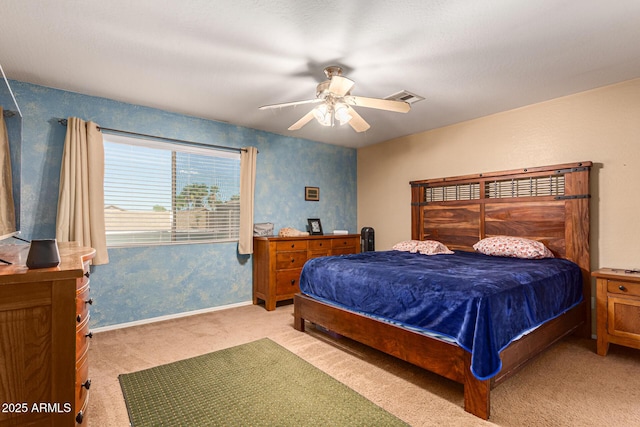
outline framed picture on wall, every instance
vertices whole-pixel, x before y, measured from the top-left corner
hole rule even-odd
[[[305,200],[310,201],[319,201],[319,187],[305,187]]]
[[[323,235],[323,233],[320,219],[316,218],[314,219],[308,219],[308,230],[311,236],[312,235]]]

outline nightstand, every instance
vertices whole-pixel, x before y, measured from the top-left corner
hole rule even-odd
[[[591,273],[596,278],[597,324],[597,353],[602,356],[606,356],[610,343],[617,344],[640,349],[640,273],[627,272],[623,269],[604,268]]]

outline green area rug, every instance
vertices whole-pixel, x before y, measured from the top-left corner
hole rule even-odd
[[[123,374],[119,376],[132,427],[155,426],[353,426],[406,426],[406,424],[359,394],[271,340],[265,338],[254,342],[129,374]]]

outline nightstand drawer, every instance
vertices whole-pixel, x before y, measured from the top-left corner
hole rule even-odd
[[[640,296],[640,284],[614,280],[608,280],[607,291],[611,293],[621,294],[635,296]]]
[[[627,298],[615,296],[608,297],[608,320],[607,325],[608,333],[615,336],[624,337],[636,340],[640,340],[640,300],[633,298]]]

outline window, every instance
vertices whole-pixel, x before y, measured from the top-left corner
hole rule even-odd
[[[218,242],[238,240],[239,230],[239,204],[240,154],[211,148],[177,144],[104,133],[105,165],[105,220],[107,243],[109,247],[200,242]]]

